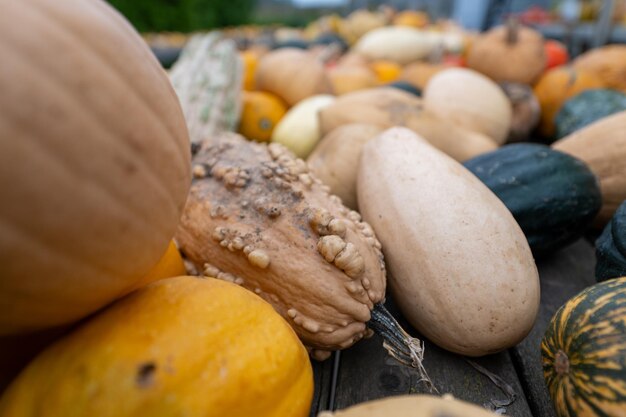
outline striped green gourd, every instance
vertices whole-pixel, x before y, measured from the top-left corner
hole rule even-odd
[[[545,380],[558,417],[614,417],[626,415],[626,276],[603,282],[590,287],[571,299],[557,311],[549,325],[541,344],[542,359]]]
[[[192,36],[182,52],[180,57],[173,67],[170,72],[170,79],[179,98],[186,120],[192,144],[199,143],[203,140],[217,133],[224,131],[234,131],[239,121],[240,111],[240,100],[242,77],[242,63],[238,56],[237,50],[234,41],[223,38],[220,32],[211,32],[207,34],[200,34]]]

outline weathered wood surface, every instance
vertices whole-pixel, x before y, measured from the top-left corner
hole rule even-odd
[[[594,282],[593,270],[595,259],[592,246],[586,240],[581,240],[573,245],[549,257],[538,261],[542,289],[541,306],[537,322],[529,335],[519,346],[507,352],[474,360],[479,364],[511,385],[517,395],[517,400],[507,408],[507,415],[518,417],[551,417],[555,415],[543,380],[539,347],[541,338],[553,314],[566,300]],[[415,371],[404,366],[388,356],[379,337],[373,336],[340,353],[339,360],[332,358],[323,363],[314,363],[316,390],[311,416],[316,416],[319,411],[330,408],[339,409],[361,402],[394,395],[428,392]],[[426,341],[425,366],[432,380],[441,393],[451,393],[457,398],[482,405],[492,400],[504,400],[507,396],[483,375],[470,366],[463,357],[445,351]],[[413,335],[419,337],[389,300],[388,307],[403,327]],[[337,378],[333,382],[333,372]]]
[[[547,258],[538,260],[541,282],[541,305],[537,321],[531,332],[524,341],[512,350],[512,355],[534,416],[539,417],[555,417],[556,415],[544,383],[540,351],[541,340],[550,321],[556,310],[568,300],[585,288],[595,283],[595,255],[593,247],[586,240],[581,240],[573,245]]]

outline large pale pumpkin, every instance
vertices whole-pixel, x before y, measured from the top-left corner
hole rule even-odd
[[[230,417],[247,417],[308,416],[313,392],[312,370],[306,350],[290,327],[264,300],[236,285],[212,278],[204,279],[186,276],[163,280],[143,288],[116,303],[43,352],[20,375],[0,400],[0,417],[58,416],[123,417],[147,416]]]
[[[181,108],[165,73],[145,43],[122,16],[101,0],[51,2],[43,0],[3,2],[0,18],[0,54],[3,58],[0,67],[0,255],[0,335],[71,322],[92,312],[130,291],[163,255],[176,228],[190,184],[189,140]]]

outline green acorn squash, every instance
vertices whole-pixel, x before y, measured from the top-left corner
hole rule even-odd
[[[588,288],[570,300],[558,310],[550,323],[542,341],[541,347],[544,377],[558,416],[565,417],[623,416],[626,409],[626,276],[597,284]]]
[[[594,89],[584,91],[570,99],[563,105],[557,114],[555,121],[557,133],[557,138],[562,138],[602,118],[624,110],[626,110],[626,95],[618,91],[607,89]]]
[[[607,225],[600,236],[596,241],[596,256],[597,260],[596,267],[596,280],[603,281],[617,277],[626,276],[626,201],[619,206],[619,207],[611,220]]]
[[[540,144],[519,143],[509,145],[466,161],[464,165],[494,192],[510,210],[524,232],[534,253],[539,254],[550,252],[565,246],[580,237],[601,207],[601,197],[598,180],[584,162]]]

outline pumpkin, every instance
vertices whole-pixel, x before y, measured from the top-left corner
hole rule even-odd
[[[363,36],[353,47],[354,51],[371,60],[389,60],[401,65],[404,65],[423,58],[429,54],[432,47],[430,39],[424,32],[414,28],[398,26],[389,26],[372,30]]]
[[[604,118],[587,126],[556,142],[551,146],[555,149],[567,153],[585,162],[591,169],[600,181],[603,202],[602,207],[594,223],[596,227],[603,227],[610,219],[619,205],[626,199],[626,154],[626,115],[626,110]]]
[[[422,12],[410,10],[405,10],[396,14],[392,20],[392,24],[398,26],[405,26],[417,28],[423,28],[429,24],[429,19],[428,14]]]
[[[438,397],[427,395],[405,395],[391,397],[370,401],[352,406],[348,408],[334,412],[322,412],[317,417],[445,417],[494,417],[496,414],[476,405],[455,399],[450,396]]]
[[[332,89],[331,83],[326,73],[323,63],[308,52],[292,48],[284,48],[267,53],[260,59],[256,73],[256,81],[257,89],[275,94],[291,106],[304,99],[314,95],[330,93]]]
[[[626,95],[617,91],[608,89],[594,89],[584,91],[565,102],[555,117],[556,133],[556,138],[562,138],[594,122],[612,114],[626,110]]]
[[[244,91],[242,95],[242,112],[238,129],[238,132],[249,139],[261,142],[268,142],[271,138],[274,130],[276,126],[283,117],[287,111],[286,104],[276,96],[270,93],[260,92]]]
[[[303,417],[308,415],[313,393],[312,369],[306,351],[289,325],[264,300],[234,284],[211,278],[205,279],[183,276],[164,280],[143,288],[114,304],[44,351],[19,375],[0,400],[0,416],[131,416],[180,415],[214,417],[227,415],[233,417],[290,415]]]
[[[467,55],[467,66],[486,75],[497,82],[515,82],[531,85],[544,72],[546,61],[543,37],[540,32],[530,28],[521,26],[515,19],[509,19],[506,25],[493,28],[473,41],[472,46]]]
[[[257,53],[251,51],[245,50],[247,51],[240,52],[239,56],[242,61],[243,65],[243,89],[250,91],[255,89],[255,73],[258,62],[259,57]]]
[[[430,79],[423,93],[424,108],[442,119],[466,129],[484,134],[491,138],[498,144],[504,144],[510,129],[512,117],[512,110],[508,99],[500,87],[488,78],[472,70],[460,68],[451,68],[440,72]]]
[[[594,285],[586,289],[571,299],[556,312],[547,329],[542,341],[541,348],[543,368],[546,385],[558,416],[621,416],[626,408],[626,399],[622,388],[626,383],[626,376],[623,371],[626,367],[626,332],[624,328],[624,317],[626,313],[626,278],[618,278]]]
[[[555,133],[554,119],[556,115],[565,101],[583,91],[590,89],[600,88],[604,87],[604,82],[592,73],[567,67],[559,67],[546,71],[534,87],[534,93],[538,100],[541,107],[541,117],[539,127],[541,134],[547,138],[553,137]]]
[[[246,141],[238,135],[227,133],[207,140],[192,159],[197,172],[176,238],[185,256],[204,274],[237,283],[256,293],[269,302],[293,327],[318,360],[327,358],[332,350],[347,348],[370,332],[366,326],[375,326],[387,341],[385,346],[404,362],[421,367],[421,346],[417,340],[386,325],[395,322],[381,304],[385,293],[385,268],[379,243],[369,225],[361,221],[358,213],[347,209],[337,197],[328,195],[329,188],[309,172],[306,162],[296,158],[283,146],[272,142],[269,146]]]
[[[598,180],[585,163],[567,154],[553,150],[545,145],[524,143],[508,145],[489,153],[481,155],[465,162],[464,166],[481,180],[509,209],[524,232],[531,248],[535,254],[549,253],[563,247],[580,237],[599,211],[602,203]]]
[[[7,42],[1,49],[5,61],[0,68],[0,87],[2,94],[0,109],[0,224],[0,261],[2,268],[0,283],[0,335],[29,331],[76,321],[131,291],[163,255],[174,233],[189,189],[190,177],[189,139],[180,105],[165,73],[145,43],[124,18],[105,2],[72,0],[51,3],[42,0],[6,3],[0,16],[0,36]],[[51,50],[64,51],[64,59],[50,59]]]
[[[398,125],[404,125],[410,119],[417,116],[422,110],[421,100],[412,94],[394,88],[385,87],[381,88],[369,89],[354,92],[338,97],[334,103],[322,109],[319,114],[321,134],[325,135],[341,125],[351,123],[365,123],[372,124],[386,128]]]
[[[400,76],[400,80],[408,82],[421,90],[425,88],[431,78],[438,73],[450,67],[450,65],[440,63],[416,62],[405,66]]]
[[[399,78],[402,69],[399,65],[394,62],[386,60],[378,60],[371,63],[370,66],[376,75],[378,82],[382,84],[389,83],[395,81]]]
[[[545,68],[549,69],[563,65],[567,64],[569,61],[569,54],[565,45],[559,41],[551,39],[547,39],[544,44],[544,48],[546,59],[546,64]]]
[[[378,83],[377,76],[372,70],[367,67],[355,66],[338,66],[328,71],[328,73],[333,87],[334,94],[340,95],[359,90],[375,87]]]
[[[367,10],[359,9],[349,14],[339,25],[339,34],[352,45],[365,34],[377,28],[385,26],[387,22],[386,17],[381,13],[371,12]]]
[[[512,110],[512,117],[510,130],[506,142],[518,142],[527,140],[532,132],[538,124],[541,114],[541,109],[537,98],[534,96],[532,88],[525,84],[505,82],[501,84],[502,88],[510,102]]]
[[[395,300],[406,318],[421,334],[445,349],[467,356],[480,356],[497,352],[515,345],[525,337],[532,327],[539,307],[539,280],[536,266],[524,234],[507,208],[480,180],[458,163],[406,128],[393,128],[366,143],[363,147],[357,180],[358,205],[364,219],[372,225],[384,248],[386,263],[390,271],[389,284]]]
[[[318,114],[320,110],[332,104],[335,100],[334,96],[326,95],[317,95],[306,99],[300,102],[295,106],[289,110],[276,127],[271,137],[271,141],[285,146],[293,152],[299,157],[306,158],[313,150],[321,137]]]
[[[593,49],[577,57],[573,64],[576,69],[590,72],[594,74],[603,81],[606,86],[626,93],[626,45],[615,44]]]
[[[226,130],[231,131],[236,129],[240,114],[240,93],[242,89],[243,64],[239,57],[234,41],[224,38],[217,32],[193,35],[182,52],[180,57],[170,71],[170,78],[182,107],[187,123],[190,138],[192,143],[197,143],[213,133]]]
[[[357,210],[356,183],[357,169],[362,146],[369,140],[381,133],[383,129],[375,125],[354,123],[340,126],[323,137],[320,143],[308,157],[307,162],[312,173],[330,188],[331,193],[341,198],[344,205],[353,210]]]
[[[596,249],[596,257],[597,261],[595,271],[597,281],[603,281],[619,277],[626,276],[626,200],[618,208],[610,222],[606,226],[601,234],[596,241],[595,245]]]

